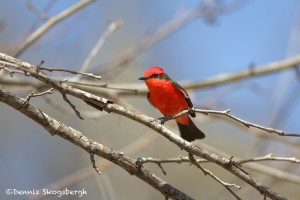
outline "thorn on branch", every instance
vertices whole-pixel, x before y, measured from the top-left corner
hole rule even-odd
[[[156,163],[162,171],[163,174],[166,175],[168,174],[166,172],[160,163]]]

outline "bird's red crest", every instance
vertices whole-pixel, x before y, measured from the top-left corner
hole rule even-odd
[[[163,69],[158,66],[155,66],[150,68],[144,72],[144,77],[148,77],[154,74],[163,74],[165,73]]]

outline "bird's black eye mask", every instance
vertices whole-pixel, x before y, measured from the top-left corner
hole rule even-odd
[[[153,78],[163,79],[166,80],[170,80],[170,78],[164,73],[162,74],[152,74],[151,76],[147,77],[140,77],[139,80],[147,80]]]

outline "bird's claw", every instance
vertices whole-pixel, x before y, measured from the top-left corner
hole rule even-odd
[[[195,110],[194,112],[194,107],[190,108],[192,107],[188,107],[188,114],[189,112],[190,116],[195,117],[196,115]]]
[[[169,115],[168,116],[160,117],[158,119],[160,124],[163,125],[165,122],[170,120],[173,119],[173,116]]]
[[[158,120],[161,125],[163,125],[165,121],[165,117],[159,117]]]

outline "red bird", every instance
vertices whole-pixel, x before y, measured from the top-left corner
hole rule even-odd
[[[155,66],[145,71],[143,77],[139,78],[139,80],[144,80],[149,90],[147,96],[148,102],[155,107],[166,117],[170,116],[174,116],[182,111],[186,110],[194,107],[187,93],[179,84],[175,82],[165,73],[163,69],[157,66]],[[203,139],[205,136],[203,132],[197,128],[191,119],[188,114],[181,117],[175,119],[177,124],[182,138],[190,142],[199,139]],[[189,114],[193,117],[197,116],[194,111],[190,110]]]

